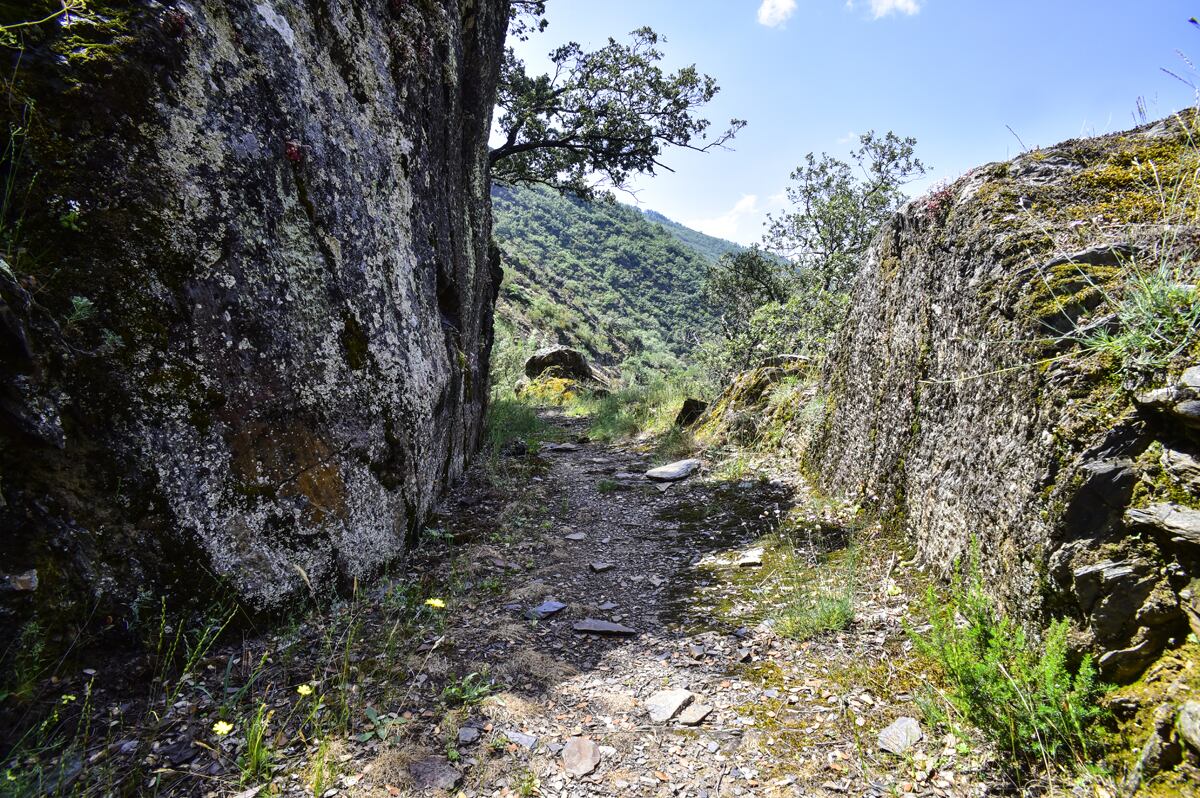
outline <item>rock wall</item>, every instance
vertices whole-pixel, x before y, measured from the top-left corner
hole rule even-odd
[[[508,0],[140,0],[120,3],[90,2],[87,14],[24,30],[20,48],[6,48],[17,78],[5,111],[14,126],[4,167],[14,198],[4,206],[4,268],[0,269],[0,563],[4,626],[60,612],[73,619],[128,611],[131,602],[173,592],[211,596],[214,584],[259,611],[364,579],[401,554],[447,482],[460,474],[480,435],[498,265],[492,251],[486,145],[508,11]],[[48,1],[0,6],[3,22],[40,17],[60,6]]]
[[[925,561],[945,574],[964,562],[977,540],[983,575],[1009,610],[1030,618],[1064,616],[1074,619],[1076,645],[1097,653],[1105,678],[1131,679],[1163,649],[1186,636],[1191,580],[1200,575],[1200,539],[1167,527],[1195,522],[1187,507],[1200,505],[1195,426],[1177,408],[1192,395],[1173,394],[1135,403],[1133,388],[1174,383],[1198,353],[1182,351],[1169,368],[1123,375],[1117,361],[1078,346],[1088,329],[1120,332],[1112,301],[1132,270],[1182,263],[1197,244],[1194,121],[1190,114],[1116,136],[1069,142],[975,170],[952,184],[908,204],[883,230],[856,288],[844,331],[825,368],[825,416],[807,456],[814,473],[830,492],[866,497],[887,516],[895,512]]]

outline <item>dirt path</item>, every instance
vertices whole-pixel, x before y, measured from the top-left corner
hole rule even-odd
[[[145,656],[61,671],[40,694],[56,725],[42,725],[15,776],[50,794],[362,796],[440,795],[483,796],[977,796],[997,787],[995,767],[956,738],[926,735],[898,756],[881,750],[878,734],[901,717],[921,718],[916,699],[925,679],[901,625],[920,592],[921,576],[877,528],[845,529],[845,512],[808,496],[803,487],[733,464],[707,462],[701,473],[666,487],[643,477],[655,460],[639,447],[588,442],[585,421],[553,416],[559,442],[477,469],[446,501],[437,523],[401,570],[336,605],[235,645],[207,648],[205,629],[182,630],[164,641],[180,655],[169,670]],[[258,761],[249,756],[255,716],[268,722]],[[804,635],[814,617],[838,631]],[[590,621],[616,625],[607,634],[579,628]]]
[[[570,444],[544,446],[522,505],[531,509],[521,535],[467,548],[466,558],[475,568],[511,571],[495,600],[471,600],[446,634],[446,653],[430,657],[430,678],[485,670],[505,690],[442,721],[429,736],[450,741],[461,760],[454,766],[435,759],[412,767],[414,752],[406,754],[406,769],[419,778],[400,789],[415,789],[445,776],[441,786],[474,795],[660,795],[664,796],[982,794],[978,763],[961,756],[957,740],[924,740],[900,757],[879,751],[878,732],[901,716],[918,716],[900,619],[909,600],[897,556],[884,549],[860,553],[849,578],[857,579],[856,620],[847,630],[802,643],[778,635],[769,611],[782,592],[818,588],[821,576],[848,578],[849,570],[820,574],[821,563],[845,546],[844,532],[811,506],[806,545],[781,547],[774,535],[797,498],[797,486],[766,478],[726,480],[698,476],[662,488],[642,477],[652,461],[632,448],[586,442],[581,422],[556,418]],[[497,522],[486,499],[467,514],[447,520],[452,528]],[[589,634],[576,627],[591,618],[632,629],[628,634]],[[810,568],[817,577],[810,583],[780,581],[781,570]],[[546,601],[566,606],[541,620],[529,620],[526,614]]]

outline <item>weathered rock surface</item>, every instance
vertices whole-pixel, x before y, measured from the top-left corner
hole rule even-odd
[[[1187,701],[1181,706],[1176,723],[1176,727],[1180,737],[1195,751],[1200,752],[1200,701]]]
[[[582,381],[589,381],[595,378],[583,353],[573,348],[562,346],[551,346],[540,349],[527,359],[524,368],[527,378],[534,379],[549,374],[553,376]]]
[[[502,0],[330,4],[245,0],[93,3],[70,24],[30,27],[5,113],[14,125],[28,104],[38,116],[15,174],[24,200],[25,234],[38,245],[0,269],[0,560],[11,573],[37,567],[42,585],[27,601],[54,600],[62,612],[116,613],[138,593],[199,592],[215,583],[253,609],[268,609],[366,577],[403,552],[447,482],[460,473],[480,434],[498,266],[491,252],[486,146],[509,3]]]
[[[1140,159],[1177,171],[1193,150],[1178,118],[1122,134],[1073,142],[974,170],[947,188],[907,204],[881,231],[854,291],[846,325],[833,348],[817,394],[823,406],[806,446],[807,461],[829,493],[854,497],[901,517],[923,560],[946,573],[965,558],[977,538],[985,583],[1007,611],[1032,622],[1061,615],[1075,620],[1074,644],[1095,654],[1106,679],[1132,679],[1187,627],[1178,593],[1200,570],[1194,541],[1200,540],[1200,494],[1194,461],[1181,453],[1196,451],[1200,372],[1185,360],[1144,381],[1149,389],[1133,396],[1113,390],[1113,374],[1079,352],[1070,336],[1120,323],[1104,304],[1103,288],[1117,284],[1130,260],[1162,244],[1150,206],[1129,164]],[[1106,220],[1103,235],[1084,228],[1097,217]]]

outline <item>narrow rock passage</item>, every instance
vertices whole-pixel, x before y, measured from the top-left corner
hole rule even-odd
[[[654,484],[642,476],[654,462],[634,448],[587,442],[582,421],[554,416],[566,443],[543,445],[524,496],[497,514],[498,497],[469,487],[449,505],[444,524],[454,537],[471,538],[454,562],[477,583],[501,576],[505,588],[489,596],[471,594],[445,631],[443,647],[430,655],[425,670],[432,681],[485,670],[504,690],[438,721],[426,740],[447,739],[450,761],[441,759],[434,741],[417,751],[383,753],[369,780],[396,790],[460,792],[465,795],[798,795],[981,794],[976,763],[960,757],[955,740],[928,740],[897,757],[878,750],[878,732],[901,717],[917,714],[901,619],[907,602],[896,554],[882,548],[857,555],[853,579],[862,580],[855,621],[848,629],[801,643],[778,635],[770,609],[794,584],[779,586],[781,572],[820,565],[828,547],[845,547],[845,532],[817,515],[808,530],[808,562],[778,562],[803,550],[780,547],[773,537],[801,490],[779,480],[695,476],[677,483]],[[431,762],[441,764],[444,781],[422,777]]]

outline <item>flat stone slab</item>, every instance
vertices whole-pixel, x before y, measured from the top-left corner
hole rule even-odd
[[[584,776],[593,772],[598,766],[601,760],[601,754],[599,746],[590,739],[582,737],[573,737],[567,742],[562,751],[564,766],[567,772],[576,776]]]
[[[573,452],[579,449],[578,445],[571,443],[551,443],[549,444],[545,444],[542,448],[543,451],[554,452]]]
[[[525,749],[532,750],[538,741],[536,736],[515,731],[506,731],[505,735],[509,741]]]
[[[572,628],[576,632],[618,636],[627,636],[637,634],[636,630],[618,623],[590,618],[575,623]]]
[[[565,535],[564,539],[571,541],[582,541],[587,539],[587,534],[582,532],[576,532],[569,534]]]
[[[898,755],[903,754],[923,738],[923,733],[917,720],[910,717],[901,717],[880,732],[878,739],[878,746],[882,751]]]
[[[651,721],[657,723],[664,723],[672,719],[682,710],[692,702],[695,697],[693,693],[685,689],[671,689],[657,692],[648,698],[645,702]]]
[[[1171,536],[1172,542],[1183,543],[1200,544],[1200,511],[1169,503],[1167,504],[1157,504],[1144,508],[1131,508],[1126,511],[1124,519],[1128,525],[1138,527],[1145,526],[1157,528]]]
[[[692,458],[675,462],[649,470],[644,474],[648,479],[663,482],[671,482],[684,479],[691,475],[701,467],[701,460]]]
[[[525,612],[525,617],[534,620],[543,620],[565,609],[567,605],[557,601],[550,600],[545,602],[538,606],[530,609]]]
[[[687,726],[697,726],[701,724],[713,710],[713,707],[693,701],[678,715],[677,719],[680,724]]]
[[[615,566],[611,563],[605,562],[592,562],[589,567],[594,573],[602,573],[610,570]]]
[[[765,555],[765,550],[762,546],[743,551],[736,562],[737,567],[761,567],[763,563],[763,559]]]
[[[451,790],[461,782],[462,774],[443,757],[433,756],[417,761],[409,765],[408,769],[417,787],[421,789],[430,789]]]

